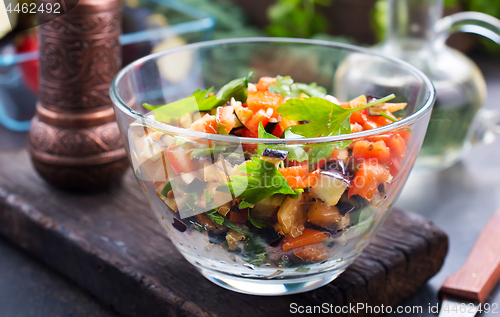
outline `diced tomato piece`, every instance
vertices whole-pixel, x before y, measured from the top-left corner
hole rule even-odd
[[[361,95],[357,97],[348,102],[343,102],[340,106],[344,108],[347,109],[355,108],[363,106],[367,104],[367,99],[365,95]]]
[[[321,262],[327,259],[328,257],[328,253],[326,248],[321,244],[312,244],[314,245],[309,245],[302,247],[301,247],[294,249],[293,253],[298,257],[308,262],[313,263]]]
[[[247,129],[246,128],[242,128],[241,131],[241,135],[242,137],[253,138],[257,138],[257,135],[253,133]]]
[[[390,148],[391,155],[392,157],[397,156],[403,156],[405,152],[406,148],[406,146],[405,141],[403,137],[396,133],[393,133],[389,140],[386,141],[387,146]]]
[[[240,212],[232,210],[227,214],[227,216],[228,220],[233,223],[238,224],[242,224],[247,222],[248,216],[248,209],[246,208],[239,211]]]
[[[296,165],[298,166],[293,166],[280,169],[279,170],[280,172],[287,181],[292,188],[293,188],[297,185],[303,181],[308,177],[309,173],[309,169],[307,165]]]
[[[311,187],[316,185],[317,181],[318,181],[319,169],[311,173],[309,171],[307,164],[302,164],[304,165],[299,165],[283,168],[279,170],[286,180],[292,189],[305,188]]]
[[[256,151],[257,147],[257,145],[255,144],[251,144],[243,143],[242,147],[245,152],[247,152],[252,153]],[[243,128],[239,131],[241,131],[241,135],[242,137],[253,138],[257,138],[257,136],[258,135],[254,134],[247,129],[245,128]]]
[[[288,251],[288,250],[313,244],[316,244],[324,241],[329,238],[330,235],[326,232],[307,228],[305,228],[300,236],[294,238],[288,234],[283,240],[283,251]]]
[[[404,139],[402,136],[395,132],[390,139],[386,142],[391,151],[391,158],[389,164],[390,171],[392,175],[396,175],[400,169],[404,156],[406,149],[406,144]]]
[[[375,116],[375,121],[379,127],[387,125],[393,123],[393,121],[382,116]],[[386,114],[391,117],[395,119],[398,119],[388,111],[382,111]]]
[[[281,137],[281,136],[286,129],[292,126],[298,125],[299,123],[298,121],[290,120],[285,118],[281,118],[281,120],[278,124],[276,128],[274,130],[272,134],[277,137]]]
[[[223,127],[226,133],[228,133],[233,129],[235,117],[234,116],[234,107],[230,106],[225,106],[217,109],[217,123],[218,123],[224,126],[225,127]]]
[[[380,162],[388,162],[390,158],[391,152],[390,154],[390,149],[386,146],[385,142],[381,140],[376,142],[372,142],[364,140],[354,142],[353,151],[353,156],[357,158],[369,159],[372,158],[376,159]]]
[[[262,122],[264,128],[269,121],[270,117],[269,113],[262,109],[261,109],[250,118],[245,125],[246,128],[253,134],[257,136],[258,135],[258,131],[259,123]]]
[[[191,159],[189,154],[181,147],[177,145],[173,144],[166,149],[168,159],[173,170],[176,174],[183,173],[188,173],[193,171],[197,169],[196,165]]]
[[[290,185],[292,189],[303,188],[305,189],[306,188],[312,187],[317,185],[319,178],[319,174],[320,170],[318,169],[310,173],[306,179],[302,179],[299,183],[295,184],[293,185],[295,186]]]
[[[362,163],[353,180],[349,189],[348,194],[349,197],[357,194],[366,199],[371,199],[376,191],[380,184],[385,182],[389,179],[390,175],[389,170],[379,163],[369,160]]]
[[[357,111],[352,114],[351,115],[350,119],[350,123],[353,124],[357,123],[362,126],[365,130],[377,128],[378,126],[377,122],[374,121],[368,114],[366,109],[358,111]]]
[[[276,78],[274,77],[261,77],[259,80],[258,84],[256,86],[257,90],[260,91],[268,91],[268,89],[269,85],[273,84],[276,82]]]
[[[405,142],[406,146],[409,142],[411,137],[411,131],[408,129],[400,129],[395,131],[395,133],[396,133],[402,137]]]
[[[191,130],[196,131],[202,132],[206,133],[217,134],[217,124],[215,116],[212,116],[208,114],[205,115],[205,116],[199,119],[192,123],[191,128]]]
[[[373,142],[383,141],[390,150],[390,158],[387,162],[390,169],[391,174],[394,175],[398,172],[402,163],[406,149],[406,143],[405,136],[409,141],[410,133],[408,130],[402,129],[403,130],[398,130],[388,133],[370,136],[366,139]]]
[[[277,109],[281,103],[282,97],[281,95],[273,93],[266,91],[258,91],[256,92],[252,92],[248,93],[247,102],[246,100],[247,107],[255,113],[262,109],[266,111],[269,107],[273,109],[273,117],[277,117]]]

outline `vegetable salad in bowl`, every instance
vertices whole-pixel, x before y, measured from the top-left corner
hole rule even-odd
[[[300,292],[318,287],[332,280],[349,265],[368,243],[385,217],[404,184],[423,137],[420,130],[415,137],[413,124],[402,124],[408,117],[408,104],[395,97],[397,92],[380,95],[381,90],[367,91],[348,100],[340,100],[317,83],[302,83],[287,75],[255,76],[252,69],[246,76],[234,79],[219,88],[198,89],[188,97],[166,104],[145,101],[136,107],[144,113],[120,127],[125,138],[134,172],[154,211],[172,241],[187,260],[197,267],[207,278],[224,287],[245,293],[273,295]]]

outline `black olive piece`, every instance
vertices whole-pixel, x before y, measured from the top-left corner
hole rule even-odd
[[[307,124],[311,123],[311,121],[299,121],[300,124]]]
[[[187,225],[178,219],[176,218],[175,217],[172,224],[175,229],[176,229],[180,232],[185,232],[187,229]]]
[[[270,148],[267,148],[263,151],[262,156],[264,156],[276,158],[281,160],[285,160],[288,154],[288,151],[274,149]]]
[[[354,206],[358,209],[360,209],[367,205],[369,201],[359,195],[354,195],[349,198]]]
[[[272,227],[268,226],[267,226],[263,228],[257,228],[253,226],[249,226],[249,231],[262,238],[266,243],[271,245],[271,243],[277,242],[278,245],[279,243],[283,237],[278,234]]]
[[[334,160],[328,161],[328,162],[324,164],[321,168],[323,170],[335,170],[345,175],[346,173],[346,167],[344,162],[345,161],[336,159]]]
[[[244,154],[245,161],[251,160],[252,159],[252,155],[250,153],[246,152]]]
[[[345,202],[339,202],[336,206],[338,209],[339,213],[343,216],[344,216],[349,213],[355,209],[355,207],[353,204]]]
[[[265,129],[265,131],[271,135],[277,126],[279,122],[277,119],[273,118],[266,124]]]
[[[332,232],[334,231],[330,228],[327,228],[313,224],[308,222],[308,223],[305,224],[306,229],[307,228],[312,229],[317,231],[326,232],[330,234],[334,233]]]
[[[333,242],[330,242],[327,246],[328,248],[332,248],[335,244],[335,242],[331,241]]]
[[[283,236],[279,236],[278,238],[268,244],[272,247],[275,247],[279,246],[279,245],[283,239],[285,237]]]
[[[378,100],[379,98],[380,100],[380,98],[370,94],[368,94],[367,96],[366,94],[367,102],[368,103]]]
[[[213,244],[220,244],[226,241],[226,231],[220,233],[216,233],[209,230],[208,229],[208,234],[209,242]]]
[[[378,190],[381,195],[385,194],[385,185],[386,184],[382,183],[378,186],[377,190],[378,188]]]
[[[351,182],[345,175],[340,172],[336,170],[321,170],[319,173],[323,175],[337,179],[342,181],[348,185],[349,186]]]

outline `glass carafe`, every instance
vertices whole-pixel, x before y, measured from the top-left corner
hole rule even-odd
[[[434,169],[445,168],[458,161],[464,152],[476,141],[483,141],[491,130],[484,127],[494,127],[498,122],[499,114],[481,110],[486,94],[486,84],[478,67],[464,54],[447,46],[445,42],[449,35],[460,31],[481,34],[500,44],[500,20],[478,12],[461,12],[441,19],[443,0],[388,0],[389,7],[387,36],[385,41],[375,48],[385,54],[402,59],[417,67],[433,81],[437,94],[437,98],[424,142],[415,168]]]

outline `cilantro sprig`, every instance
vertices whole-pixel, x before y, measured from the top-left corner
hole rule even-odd
[[[197,111],[209,111],[216,107],[224,105],[233,98],[237,101],[245,102],[247,98],[247,89],[249,80],[253,77],[254,72],[252,69],[245,77],[234,79],[222,87],[216,95],[213,94],[213,87],[203,90],[198,90],[188,97],[166,105],[155,106],[144,102],[143,107],[154,112],[155,120],[159,121],[168,122],[185,114]]]
[[[278,193],[293,195],[297,195],[297,193],[291,188],[286,180],[273,163],[263,160],[257,158],[253,158],[252,161],[247,161],[236,169],[246,175],[231,175],[230,178],[229,187],[233,195],[243,199],[239,206],[240,209],[247,208],[264,199]]]
[[[280,76],[278,75],[274,84],[269,85],[269,91],[274,93],[278,93],[284,97],[288,96],[292,98],[298,98],[302,92],[311,97],[324,97],[326,94],[326,88],[319,86],[315,83],[308,84],[300,83],[294,83],[293,79],[289,76]]]
[[[293,126],[285,130],[284,137],[308,137],[306,138],[325,136],[331,136],[351,133],[350,120],[350,115],[355,112],[361,110],[380,104],[395,98],[394,93],[385,97],[369,103],[363,106],[354,108],[346,109],[336,104],[321,98],[307,98],[302,100],[298,99],[290,99],[278,108],[278,113],[284,117],[292,120],[303,121],[310,121],[310,123]],[[353,141],[347,140],[335,142],[314,145],[308,150],[309,163],[313,164],[329,157],[335,148],[342,149],[348,146]]]
[[[289,128],[293,133],[308,138],[324,136],[331,136],[351,133],[349,119],[351,114],[357,111],[365,109],[385,102],[395,98],[394,93],[385,97],[369,103],[360,107],[346,109],[325,99],[314,97],[302,99],[290,99],[278,108],[278,113],[284,117],[292,120],[301,121],[309,121],[310,123],[293,126]]]

